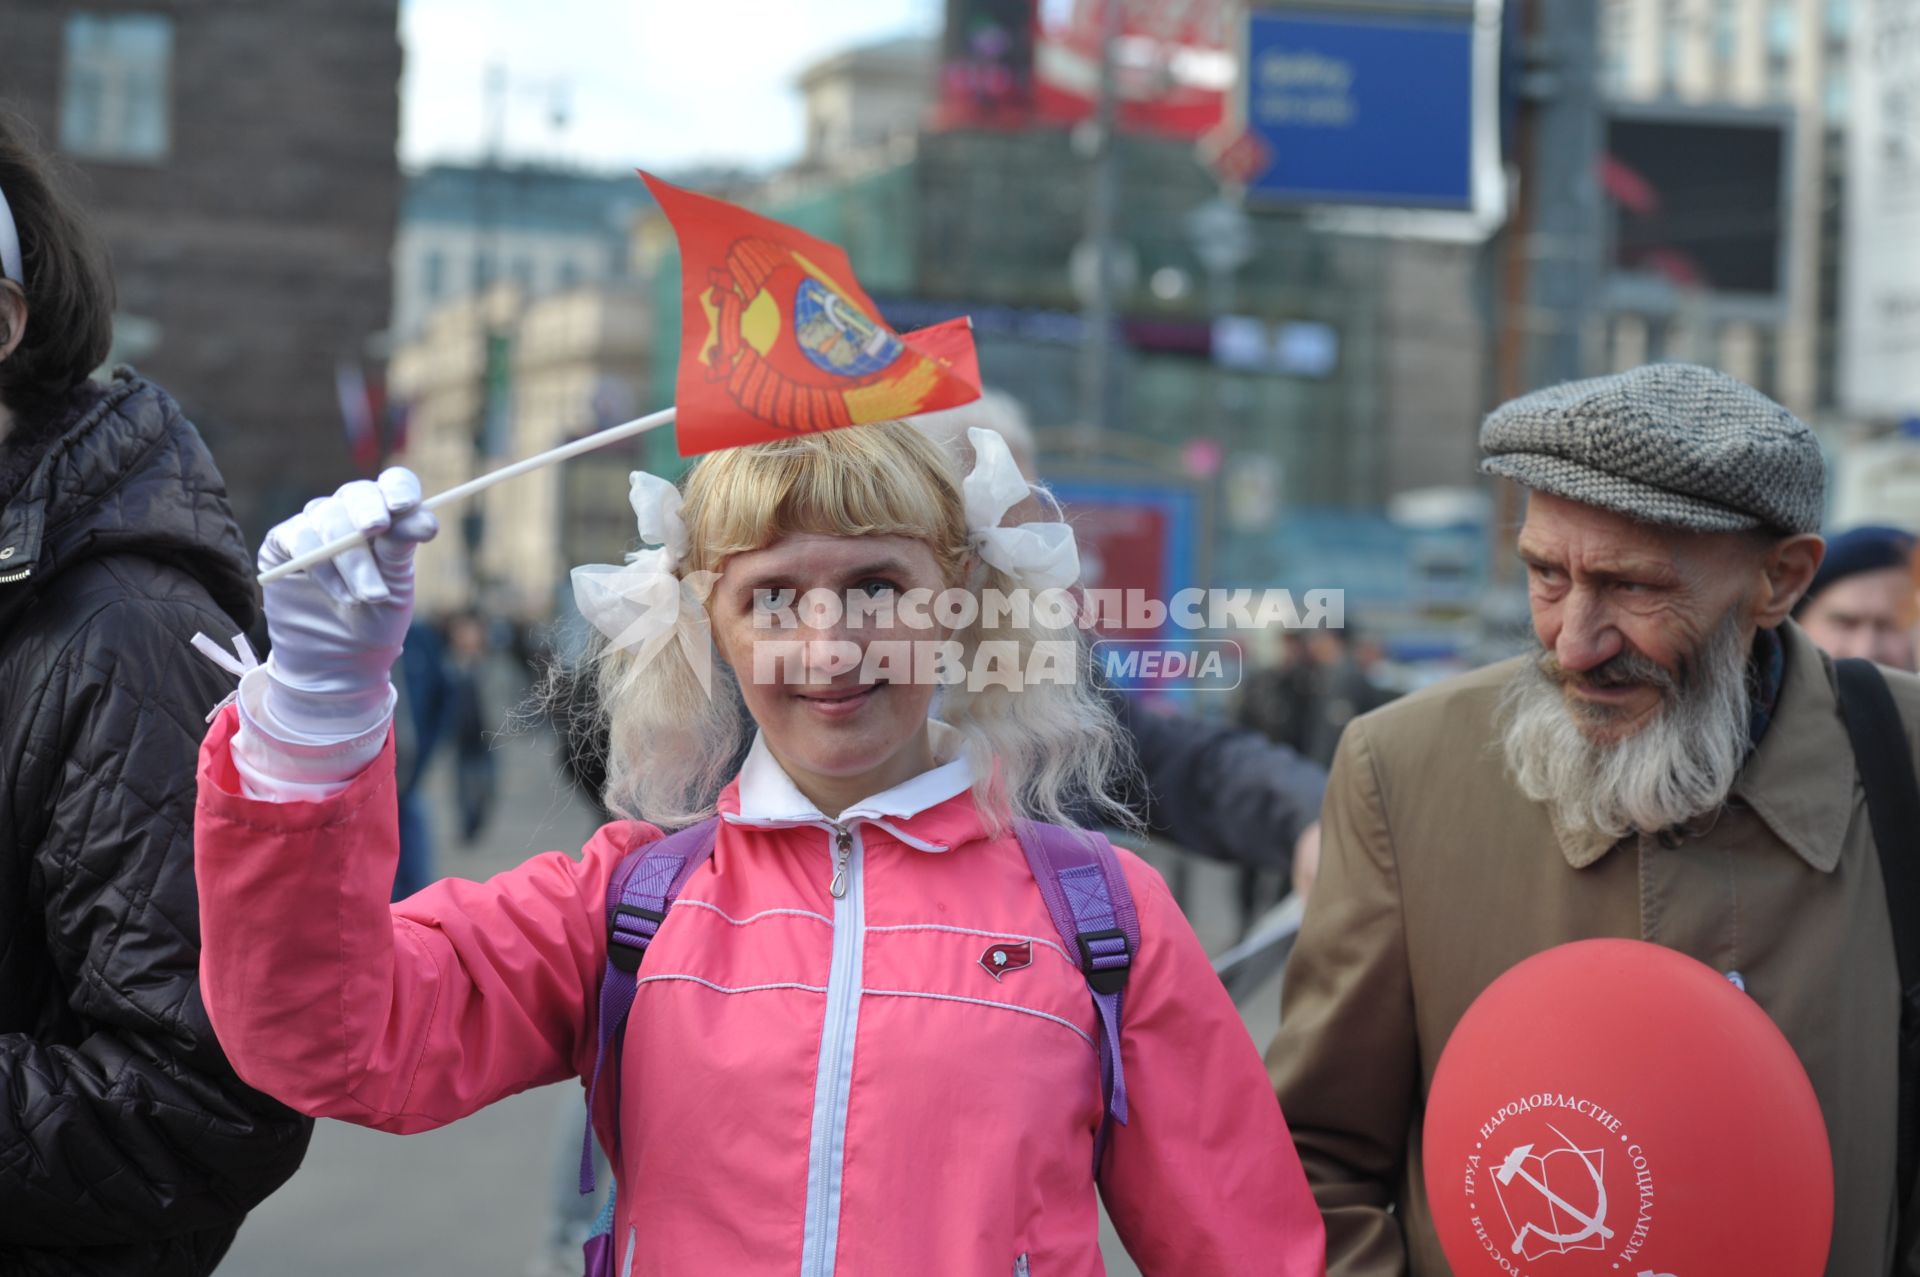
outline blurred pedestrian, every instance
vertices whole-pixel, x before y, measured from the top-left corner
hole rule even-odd
[[[1618,937],[1661,943],[1727,972],[1783,1032],[1805,1065],[1827,1120],[1836,1183],[1831,1277],[1915,1272],[1896,1239],[1905,1209],[1895,1166],[1910,1149],[1901,1124],[1903,996],[1880,854],[1871,828],[1830,662],[1788,617],[1820,566],[1824,467],[1810,430],[1756,390],[1702,367],[1660,365],[1541,391],[1498,408],[1482,427],[1483,467],[1531,490],[1519,542],[1538,647],[1530,654],[1428,688],[1348,724],[1329,780],[1320,878],[1285,979],[1283,1023],[1269,1053],[1270,1070],[1328,1226],[1330,1277],[1440,1277],[1448,1272],[1421,1187],[1422,1109],[1441,1049],[1471,1002],[1501,974],[1539,951],[1579,938]],[[1920,726],[1920,680],[1899,673],[1886,677],[1909,735]]]
[[[604,822],[615,818],[605,804],[609,726],[598,700],[593,674],[579,653],[565,654],[552,646],[530,663],[536,689],[531,703],[546,714],[558,743],[560,768],[580,797]],[[573,1277],[581,1247],[603,1205],[603,1196],[579,1192],[580,1148],[591,1132],[583,1108],[572,1095],[565,1095],[554,1106],[545,1223],[524,1277]],[[608,1158],[596,1139],[589,1144],[596,1183],[606,1183],[610,1175]]]
[[[1297,743],[1306,739],[1304,716],[1311,697],[1309,659],[1303,634],[1293,631],[1273,631],[1258,636],[1258,643],[1249,645],[1249,669],[1235,702],[1235,722],[1297,752]]]
[[[212,1272],[249,1210],[288,1178],[303,1159],[311,1124],[237,1080],[217,1043],[198,989],[199,940],[191,836],[196,751],[222,674],[188,645],[198,630],[227,636],[256,615],[251,566],[217,471],[198,434],[164,390],[122,368],[105,387],[88,379],[110,348],[112,277],[81,208],[18,117],[0,109],[0,1270],[12,1275],[118,1274],[161,1277]]]
[[[1296,686],[1303,699],[1295,721],[1298,737],[1289,742],[1304,756],[1325,767],[1331,764],[1341,735],[1352,720],[1391,701],[1396,694],[1374,682],[1367,667],[1360,661],[1358,634],[1352,625],[1307,631],[1304,643],[1305,657]]]
[[[1133,746],[1139,775],[1117,795],[1143,822],[1149,832],[1206,858],[1290,878],[1302,851],[1317,855],[1319,814],[1326,781],[1325,768],[1285,742],[1269,740],[1245,726],[1179,713],[1157,713],[1143,708],[1122,692],[1109,690],[1104,695]],[[957,408],[911,418],[913,424],[942,446],[964,472],[975,460],[966,431],[979,427],[999,435],[1036,495],[1013,510],[1011,519],[1051,518],[1058,509],[1037,478],[1035,441],[1020,402],[1004,392],[989,390],[977,400]],[[1243,927],[1249,911],[1243,901]]]
[[[1913,576],[1914,535],[1898,528],[1871,525],[1840,532],[1828,540],[1826,557],[1793,616],[1815,644],[1835,659],[1859,656],[1909,673],[1915,670],[1915,582]]]
[[[405,899],[436,879],[436,844],[426,780],[446,734],[451,697],[444,638],[436,627],[417,620],[409,627],[403,652],[393,668],[392,681],[397,695],[394,712],[395,778],[399,852],[391,895],[393,901]]]
[[[456,800],[462,844],[470,846],[483,832],[491,815],[495,783],[495,767],[491,740],[496,723],[487,698],[487,661],[490,654],[489,629],[484,618],[474,613],[460,613],[451,617],[447,625],[447,735],[454,751]]]

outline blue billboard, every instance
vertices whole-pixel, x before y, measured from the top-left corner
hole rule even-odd
[[[1476,97],[1491,86],[1476,83],[1476,66],[1487,65],[1471,9],[1435,17],[1355,14],[1334,15],[1257,9],[1249,12],[1238,107],[1246,132],[1259,141],[1265,162],[1249,169],[1244,186],[1249,199],[1291,203],[1380,205],[1465,212],[1475,208],[1476,164],[1484,162],[1486,126],[1493,126],[1497,164],[1497,120]]]

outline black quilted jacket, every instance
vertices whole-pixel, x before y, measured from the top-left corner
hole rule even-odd
[[[187,645],[197,629],[223,641],[255,614],[249,560],[218,474],[198,435],[164,391],[123,371],[107,389],[87,388],[44,420],[20,422],[0,448],[0,1274],[203,1274],[215,1268],[247,1211],[288,1178],[304,1156],[311,1124],[238,1082],[225,1062],[197,991],[198,923],[191,830],[197,749],[207,712],[233,681]]]

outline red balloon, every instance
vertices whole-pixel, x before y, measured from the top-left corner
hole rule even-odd
[[[1483,991],[1456,1026],[1436,1069],[1425,1116],[1424,1177],[1435,1225],[1455,1277],[1817,1277],[1825,1268],[1833,1222],[1833,1172],[1826,1128],[1815,1093],[1792,1047],[1758,1005],[1724,976],[1676,951],[1636,940],[1590,940],[1553,948],[1515,966]]]

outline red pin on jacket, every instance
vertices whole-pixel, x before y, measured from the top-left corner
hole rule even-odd
[[[1026,968],[1032,966],[1032,945],[1030,941],[1022,941],[1017,943],[1005,942],[990,945],[976,961],[997,983],[1008,972]]]
[[[980,397],[980,377],[969,323],[964,317],[904,336],[887,327],[877,307],[859,286],[844,251],[819,239],[731,204],[676,187],[641,173],[679,238],[682,275],[682,349],[676,385],[678,447],[682,456],[958,406]]]

